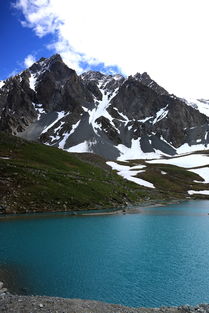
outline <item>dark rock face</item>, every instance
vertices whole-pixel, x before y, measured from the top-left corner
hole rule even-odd
[[[119,132],[117,132],[116,128],[112,126],[108,119],[103,116],[100,116],[96,121],[97,124],[100,125],[103,132],[106,133],[106,134],[110,141],[112,141],[114,144],[115,145],[121,144],[122,143]]]
[[[37,119],[37,114],[33,105],[36,100],[36,95],[34,91],[30,89],[28,81],[28,74],[29,73],[25,72],[20,75],[14,77],[7,80],[4,86],[0,90],[0,113],[1,117],[0,122],[0,130],[8,132],[15,134],[22,131],[29,125]]]
[[[190,146],[201,144],[206,146],[209,142],[209,118],[205,115],[200,113],[196,107],[188,105],[185,101],[169,93],[149,77],[148,73],[138,73],[125,79],[122,75],[106,75],[99,72],[90,71],[78,76],[75,71],[66,66],[59,55],[55,55],[48,59],[42,58],[28,69],[16,76],[9,78],[0,89],[0,130],[8,132],[32,140],[36,140],[65,149],[69,151],[98,153],[108,159],[115,159],[130,150],[135,158],[140,157],[140,152],[149,153],[159,151],[165,154],[172,155],[176,154],[179,147],[186,143]]]
[[[79,78],[74,70],[68,68],[63,62],[59,55],[52,56],[52,58],[37,62],[40,63],[34,68],[34,64],[30,69],[32,68],[32,72],[37,78],[36,86],[35,88],[37,95],[37,101],[42,104],[46,112],[65,110],[66,111],[70,111],[74,110],[77,106],[82,105],[89,105],[93,100],[91,93],[85,87],[80,78]]]
[[[143,119],[150,116],[154,116],[159,109],[163,107],[163,105],[160,100],[156,93],[151,89],[132,77],[129,77],[120,88],[117,95],[111,102],[110,108],[109,106],[108,110],[111,115],[111,110],[114,110],[116,107],[120,113],[121,112],[130,119],[134,120],[138,120]]]
[[[160,86],[154,81],[151,79],[149,75],[145,72],[142,74],[138,73],[134,75],[134,78],[141,82],[143,85],[148,87],[155,91],[158,95],[169,95],[169,94],[165,89]]]

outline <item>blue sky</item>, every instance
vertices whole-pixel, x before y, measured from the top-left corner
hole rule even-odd
[[[208,39],[209,21],[208,17],[209,7],[208,0],[94,0],[0,0],[0,24],[1,28],[0,43],[1,50],[0,65],[0,80],[6,79],[10,75],[22,71],[31,60],[37,60],[43,57],[48,57],[59,52],[65,63],[79,73],[91,69],[110,73],[119,72],[125,75],[133,75],[137,72],[146,72],[156,81],[171,93],[181,97],[194,98],[204,98],[209,99],[208,75],[209,71],[209,44]]]
[[[32,29],[24,27],[22,27],[20,21],[23,17],[20,11],[13,8],[10,1],[0,0],[0,27],[1,31],[0,40],[1,53],[0,62],[0,80],[3,80],[13,73],[21,71],[24,67],[24,61],[25,57],[29,54],[35,55],[37,59],[43,56],[48,57],[53,53],[44,47],[45,46],[52,36],[48,34],[46,37],[40,38],[37,37]]]
[[[24,61],[27,56],[32,55],[36,61],[42,57],[49,57],[58,51],[55,49],[48,49],[47,45],[51,43],[55,40],[56,36],[55,34],[47,34],[42,37],[38,37],[32,28],[22,26],[20,22],[24,20],[24,16],[21,11],[22,10],[17,10],[14,6],[15,1],[0,0],[0,25],[1,29],[0,44],[1,49],[0,66],[0,80],[3,80],[21,71],[26,68]],[[111,66],[107,66],[102,62],[97,63],[90,66],[86,61],[80,61],[79,63],[84,71],[89,69],[94,70],[105,72],[109,74],[116,72],[120,72],[119,68],[113,65]]]

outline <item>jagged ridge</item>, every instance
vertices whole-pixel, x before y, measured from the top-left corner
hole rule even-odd
[[[187,151],[206,148],[209,141],[208,131],[209,119],[206,113],[182,99],[170,94],[163,88],[153,81],[147,73],[139,74],[125,78],[121,75],[106,75],[102,73],[90,71],[78,76],[75,71],[66,66],[59,55],[55,55],[48,59],[43,58],[21,73],[1,83],[0,94],[0,130],[8,132],[30,140],[37,140],[43,143],[61,148],[71,152],[92,152],[100,155],[108,159],[119,159],[150,158],[161,154],[172,155]]]

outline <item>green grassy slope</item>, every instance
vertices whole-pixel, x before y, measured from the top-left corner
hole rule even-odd
[[[144,187],[128,181],[119,176],[106,164],[104,159],[96,155],[90,154],[81,154],[69,153],[59,149],[33,142],[29,142],[17,137],[12,136],[4,133],[0,133],[0,213],[13,213],[59,211],[84,210],[121,207],[132,204],[140,204],[152,201],[156,202],[177,199],[186,199],[189,197],[188,190],[209,190],[209,184],[201,184],[202,180],[200,176],[185,169],[177,166],[165,164],[150,164],[143,160],[133,160],[128,163],[118,162],[129,166],[140,164],[146,165],[146,169],[136,176],[152,183],[156,188],[152,189]],[[203,195],[194,195],[190,198],[199,198],[208,199],[209,196]]]
[[[107,208],[123,206],[129,203],[139,203],[143,201],[148,197],[153,199],[159,195],[148,189],[127,181],[120,177],[106,165],[104,160],[100,157],[88,154],[79,155],[66,152],[59,149],[32,142],[28,142],[20,138],[9,135],[4,133],[0,133],[0,211],[8,213],[17,212],[21,213],[25,212],[52,211],[64,211],[84,209],[90,209]],[[10,159],[3,159],[6,157]]]
[[[127,163],[119,162],[120,164],[132,166],[140,165],[144,165],[147,167],[142,169],[145,171],[137,175],[137,177],[145,180],[152,183],[156,187],[157,193],[163,195],[163,199],[170,198],[174,198],[189,199],[187,198],[196,199],[209,199],[209,195],[197,194],[189,195],[188,192],[190,190],[198,191],[203,190],[209,190],[209,184],[203,184],[203,180],[202,177],[195,173],[189,171],[189,168],[185,168],[169,164],[152,164],[148,163],[144,160],[132,160]],[[191,154],[209,154],[209,151],[198,151]],[[199,168],[208,168],[208,165],[204,166],[200,166]]]

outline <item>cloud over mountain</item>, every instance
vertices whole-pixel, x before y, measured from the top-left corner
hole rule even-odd
[[[49,43],[48,47],[61,55],[66,64],[77,71],[82,72],[84,68],[103,62],[105,66],[118,66],[125,75],[134,74],[137,68],[140,72],[146,71],[168,90],[181,96],[208,97],[207,86],[207,77],[209,70],[208,56],[209,48],[207,41],[207,32],[209,25],[207,14],[208,0],[198,2],[194,0],[173,0],[169,1],[165,0],[132,0],[128,1],[120,0],[108,0],[99,2],[95,0],[84,1],[80,0],[75,1],[55,0],[17,0],[16,7],[21,10],[24,16],[22,25],[33,29],[38,37],[42,37],[48,34],[54,34],[54,41]]]

